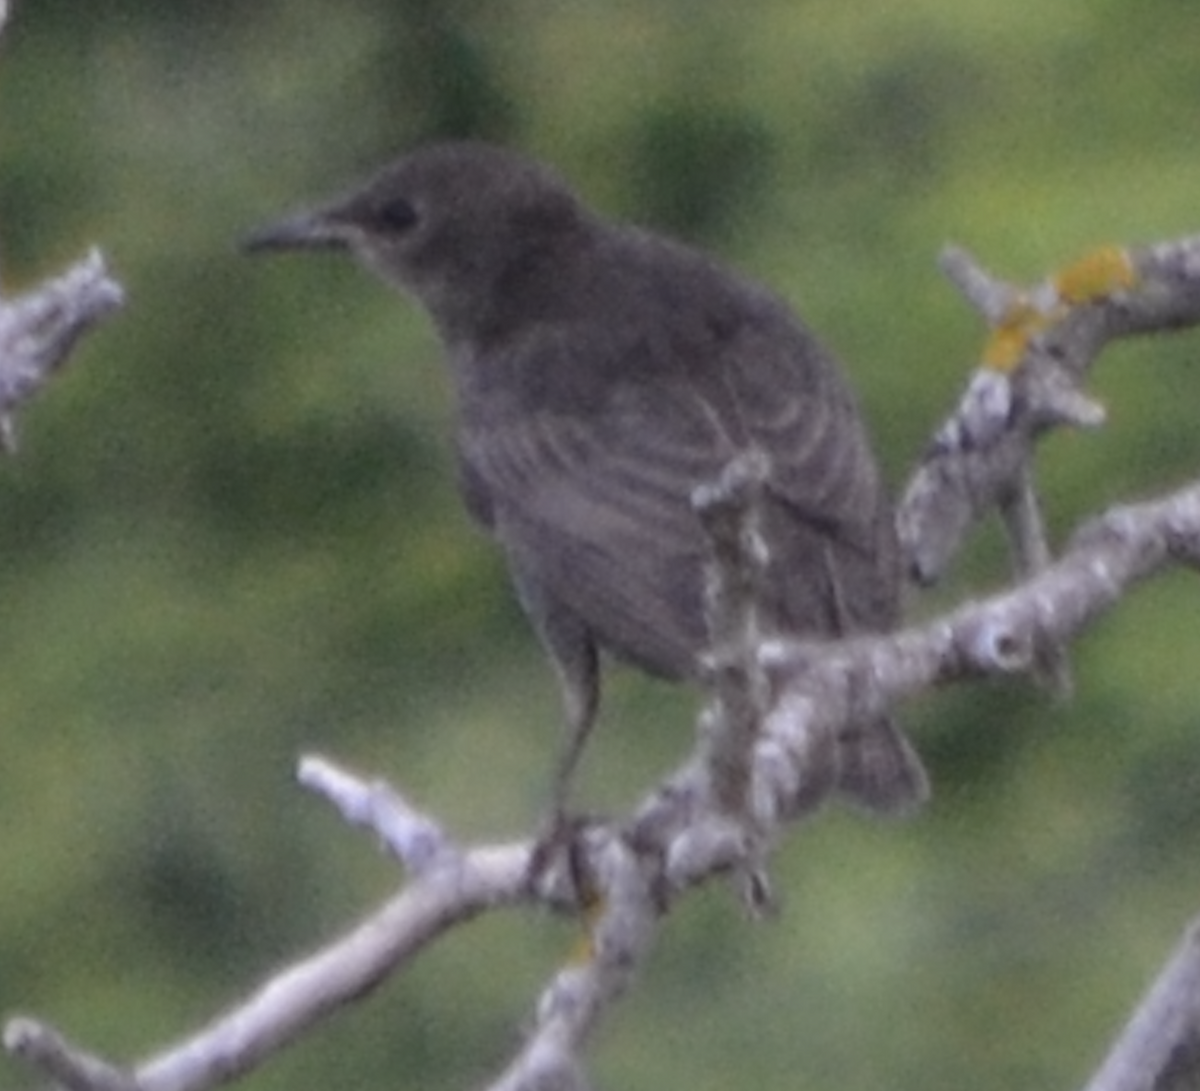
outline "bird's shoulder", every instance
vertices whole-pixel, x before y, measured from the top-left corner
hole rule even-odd
[[[617,399],[642,396],[669,402],[705,394],[721,400],[732,384],[776,393],[795,392],[812,401],[843,400],[844,388],[836,364],[789,307],[773,292],[685,244],[633,227],[604,224],[520,285],[519,296],[502,309],[508,317],[482,335],[450,347],[462,405],[470,417],[479,412],[494,421],[506,410],[524,415],[532,411],[595,417]]]

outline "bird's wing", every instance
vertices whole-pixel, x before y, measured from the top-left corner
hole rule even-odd
[[[771,461],[765,531],[773,555],[769,588],[774,623],[789,631],[814,635],[840,635],[848,632],[886,630],[898,622],[900,605],[900,560],[891,507],[858,405],[835,362],[811,336],[789,320],[773,327],[758,324],[743,332],[718,369],[703,385],[715,402],[724,388],[729,418],[743,422],[746,442],[765,450]]]
[[[699,437],[689,437],[687,428],[644,428],[622,415],[602,421],[548,411],[533,411],[475,428],[459,437],[464,489],[473,512],[486,515],[487,524],[505,548],[519,585],[539,587],[538,595],[569,607],[603,647],[645,668],[673,678],[693,673],[693,660],[704,624],[697,588],[703,556],[703,541],[688,499],[692,484],[706,479],[709,462]]]
[[[766,452],[772,464],[769,482],[786,590],[778,613],[800,626],[826,633],[836,628],[829,579],[844,552],[869,569],[874,565],[874,525],[880,490],[854,405],[827,359],[794,355],[821,351],[815,345],[748,335],[696,356],[701,365],[660,366],[627,350],[620,375],[585,406],[558,398],[530,399],[508,411],[491,410],[466,421],[459,443],[468,503],[502,541],[522,582],[536,581],[540,593],[573,610],[604,647],[648,669],[670,676],[690,674],[705,637],[701,580],[706,546],[689,498],[697,486],[715,480],[730,460],[753,443]],[[545,375],[569,369],[562,360],[538,359],[534,370]]]
[[[741,329],[714,358],[712,366],[690,368],[683,385],[721,432],[725,449],[710,468],[713,473],[734,453],[755,445],[769,456],[771,469],[768,485],[770,493],[789,510],[793,519],[825,534],[845,547],[870,552],[876,548],[872,529],[877,510],[886,502],[859,409],[835,362],[820,345],[788,319]]]

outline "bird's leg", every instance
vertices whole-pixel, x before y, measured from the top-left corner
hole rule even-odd
[[[514,540],[507,540],[500,534],[508,556],[511,574],[520,600],[554,666],[561,690],[568,737],[557,762],[551,787],[548,829],[551,835],[567,827],[568,800],[571,781],[596,717],[599,700],[599,655],[594,639],[576,613],[547,587],[539,574],[538,566]]]
[[[599,696],[599,663],[595,645],[581,632],[575,632],[576,639],[568,641],[562,628],[544,636],[561,685],[566,723],[567,737],[554,768],[548,810],[542,821],[531,863],[530,878],[536,884],[558,853],[565,851],[574,900],[586,906],[589,896],[575,859],[575,838],[582,821],[570,812],[570,794],[573,778],[596,719]]]
[[[550,818],[554,826],[569,825],[568,817],[571,783],[595,721],[598,707],[598,673],[593,650],[590,664],[580,664],[586,669],[586,676],[582,678],[569,674],[567,668],[557,661],[562,686],[567,735],[565,746],[561,750],[554,770],[550,798]]]

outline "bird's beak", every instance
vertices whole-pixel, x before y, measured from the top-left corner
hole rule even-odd
[[[247,254],[304,249],[347,249],[351,243],[349,226],[324,210],[297,213],[256,230],[241,240],[240,249]]]

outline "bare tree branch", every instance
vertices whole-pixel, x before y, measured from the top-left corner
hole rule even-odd
[[[338,809],[346,821],[375,832],[383,846],[413,875],[421,876],[447,862],[459,853],[442,827],[428,816],[416,810],[394,787],[379,779],[366,782],[322,757],[311,755],[301,759],[296,776],[301,785],[323,796]]]
[[[71,1045],[53,1029],[35,1021],[18,1017],[9,1021],[4,1031],[4,1046],[13,1055],[23,1059],[44,1073],[67,1091],[135,1091],[136,1086],[130,1074]]]
[[[121,1066],[100,1062],[68,1045],[59,1035],[35,1020],[20,1017],[9,1021],[5,1035],[5,1047],[72,1091],[123,1091],[121,1080],[141,1091],[190,1091],[224,1084],[250,1071],[339,1006],[364,995],[449,928],[489,908],[522,900],[529,861],[529,846],[513,845],[473,848],[454,863],[431,872],[383,905],[351,932],[271,978],[245,1000],[184,1041],[146,1060],[120,1078]],[[62,1077],[67,1071],[74,1074],[70,1082]],[[93,1083],[88,1078],[90,1073],[100,1073]]]
[[[1087,1086],[1086,1091],[1188,1091],[1200,1085],[1200,921],[1199,917],[1189,925],[1178,948],[1128,1023],[1099,1071]]]
[[[1033,666],[1040,641],[1062,642],[1077,634],[1100,613],[1112,607],[1133,584],[1172,563],[1194,564],[1192,551],[1200,540],[1200,482],[1158,500],[1117,508],[1081,529],[1064,555],[1038,576],[1009,591],[960,608],[923,628],[906,630],[889,637],[833,645],[820,663],[797,671],[813,661],[810,651],[780,644],[764,647],[764,658],[789,678],[780,701],[798,700],[815,709],[813,716],[839,723],[848,708],[861,707],[864,691],[883,707],[935,685],[989,675],[1024,672]]]
[[[124,298],[122,288],[109,274],[100,251],[94,251],[62,275],[21,296],[9,299],[0,294],[0,446],[9,451],[16,449],[15,411],[41,389],[63,363],[80,336],[120,307]]]
[[[1034,443],[1048,430],[1065,425],[1091,427],[1103,423],[1104,411],[1081,387],[1101,348],[1116,338],[1200,323],[1200,235],[1137,249],[1102,248],[1063,268],[1039,284],[1025,289],[994,279],[961,249],[949,248],[942,257],[944,271],[992,327],[980,369],[972,378],[954,414],[938,430],[904,496],[898,520],[912,575],[923,584],[938,579],[972,522],[995,508],[1006,506],[1020,521],[1009,525],[1019,557],[1034,558],[1041,550],[1035,539],[1043,533],[1026,502],[1011,503],[1030,475]]]

